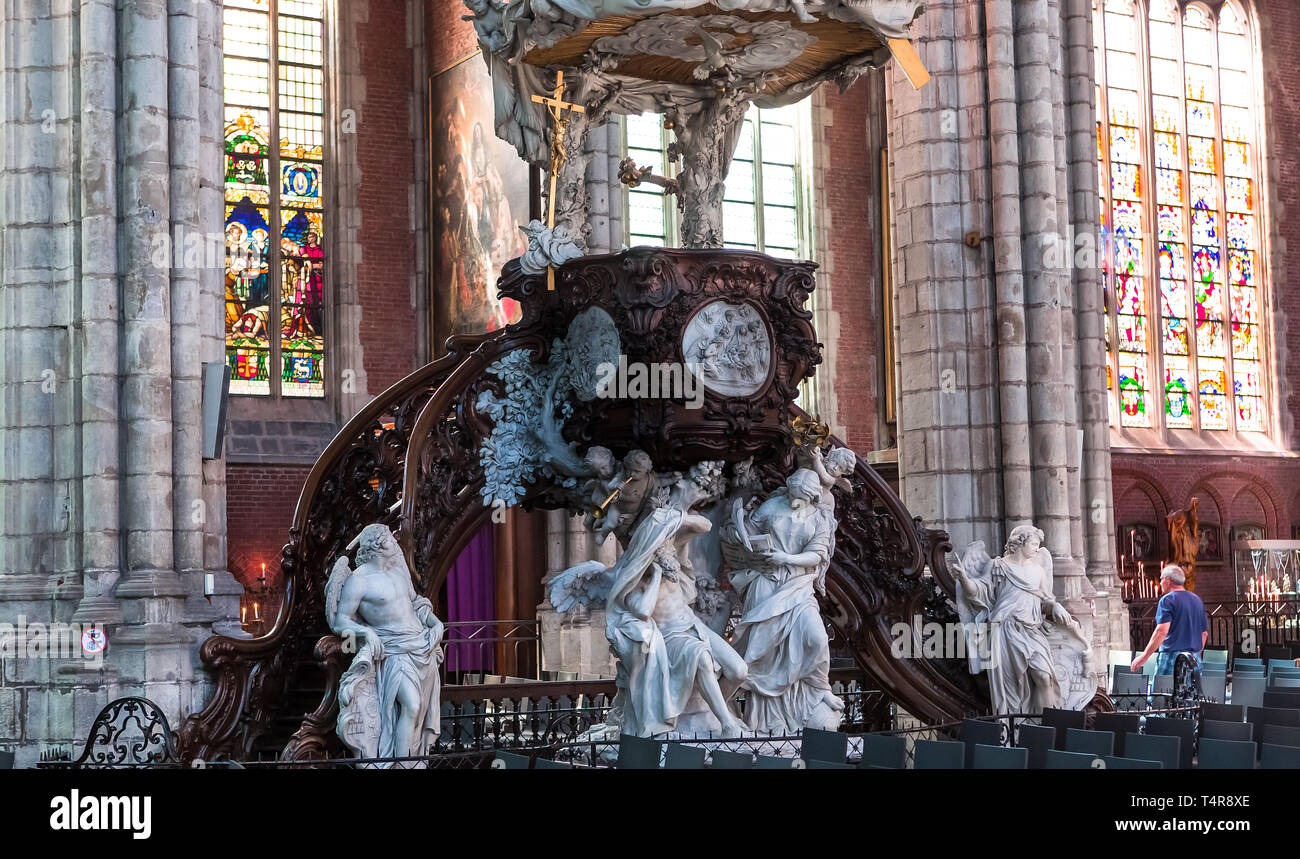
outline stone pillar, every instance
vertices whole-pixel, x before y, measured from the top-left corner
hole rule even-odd
[[[1095,232],[1097,182],[1091,108],[1091,34],[1075,20],[1088,13],[1073,0],[985,0],[982,10],[951,0],[933,0],[915,26],[916,44],[934,80],[915,92],[897,68],[889,70],[896,319],[898,327],[900,470],[904,501],[914,513],[949,530],[958,549],[979,538],[997,555],[1010,528],[1030,521],[1042,529],[1054,559],[1056,593],[1089,633],[1097,611],[1095,649],[1102,667],[1115,624],[1108,602],[1095,603],[1095,588],[1113,574],[1107,416],[1100,347],[1103,323],[1096,272],[1075,267],[1071,245],[1075,231]]]
[[[120,6],[109,0],[58,0],[42,3],[6,3],[0,26],[0,229],[3,243],[0,307],[0,524],[0,619],[98,624],[109,633],[108,656],[97,664],[80,658],[4,660],[2,686],[17,701],[13,730],[0,721],[0,746],[17,745],[21,764],[32,761],[44,743],[81,743],[98,708],[121,693],[145,694],[159,703],[174,723],[196,706],[197,640],[236,616],[238,587],[224,569],[224,463],[202,460],[202,362],[223,362],[221,8],[218,0],[142,0]],[[212,601],[202,598],[205,572],[217,581]]]

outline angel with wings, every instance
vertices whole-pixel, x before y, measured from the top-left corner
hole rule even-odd
[[[1079,676],[1086,677],[1089,645],[1078,623],[1053,595],[1051,553],[1042,546],[1044,532],[1028,524],[1013,528],[1000,558],[990,558],[981,540],[971,544],[955,567],[957,587],[957,605],[967,637],[971,674],[987,668],[993,708],[998,713],[1039,713],[1045,707],[1077,709],[1091,699],[1092,690],[1082,689],[1088,696],[1079,704]]]
[[[362,643],[339,683],[338,737],[361,758],[425,756],[440,731],[439,668],[444,655],[440,644],[444,629],[427,598],[417,595],[401,548],[388,526],[372,523],[347,548],[357,547],[356,570],[351,569],[346,555],[337,559],[326,588],[326,613],[329,626],[337,635]]]
[[[606,633],[617,662],[617,691],[607,723],[635,736],[721,731],[724,736],[736,736],[744,727],[728,704],[746,676],[745,662],[729,644],[701,621],[691,607],[698,594],[687,547],[692,540],[711,529],[712,522],[694,509],[716,500],[721,487],[720,463],[707,462],[698,464],[650,500],[651,508],[637,520],[626,548],[613,567],[591,560],[557,574],[549,581],[549,598],[557,611],[565,612],[580,604],[606,611]]]

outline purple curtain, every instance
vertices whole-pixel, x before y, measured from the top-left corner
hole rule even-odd
[[[448,609],[446,643],[446,671],[450,674],[467,671],[495,673],[495,604],[494,543],[491,523],[487,523],[471,540],[451,567],[446,581]]]

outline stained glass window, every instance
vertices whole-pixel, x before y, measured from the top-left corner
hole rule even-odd
[[[1115,419],[1121,427],[1262,431],[1266,427],[1258,292],[1259,286],[1253,59],[1246,18],[1235,0],[1224,3],[1217,14],[1201,4],[1151,0],[1145,11],[1131,0],[1095,0],[1094,9],[1099,166],[1108,357],[1107,372]],[[1147,379],[1158,379],[1164,389],[1153,390]]]
[[[295,397],[324,397],[325,329],[325,217],[323,175],[324,139],[324,30],[322,0],[226,0],[223,11],[225,107],[226,352],[232,375],[231,394]]]
[[[774,256],[811,257],[799,206],[805,187],[801,157],[803,131],[808,121],[805,104],[764,110],[751,107],[745,119],[726,180],[723,204],[723,239],[726,247],[759,250]],[[657,186],[646,184],[627,190],[627,232],[629,245],[676,246],[679,214],[673,199],[664,197]],[[666,149],[674,137],[662,128],[659,115],[626,116],[626,153],[640,166],[653,166],[655,174],[664,175]]]

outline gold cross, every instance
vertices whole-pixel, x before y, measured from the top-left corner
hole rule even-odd
[[[579,105],[563,101],[565,86],[562,70],[557,70],[555,86],[552,96],[531,95],[531,101],[545,106],[554,124],[550,149],[548,210],[547,227],[554,230],[557,180],[559,170],[566,158],[564,147],[567,126],[572,118],[565,111],[585,113],[585,109]],[[554,291],[554,266],[548,265],[547,277],[548,291]]]

